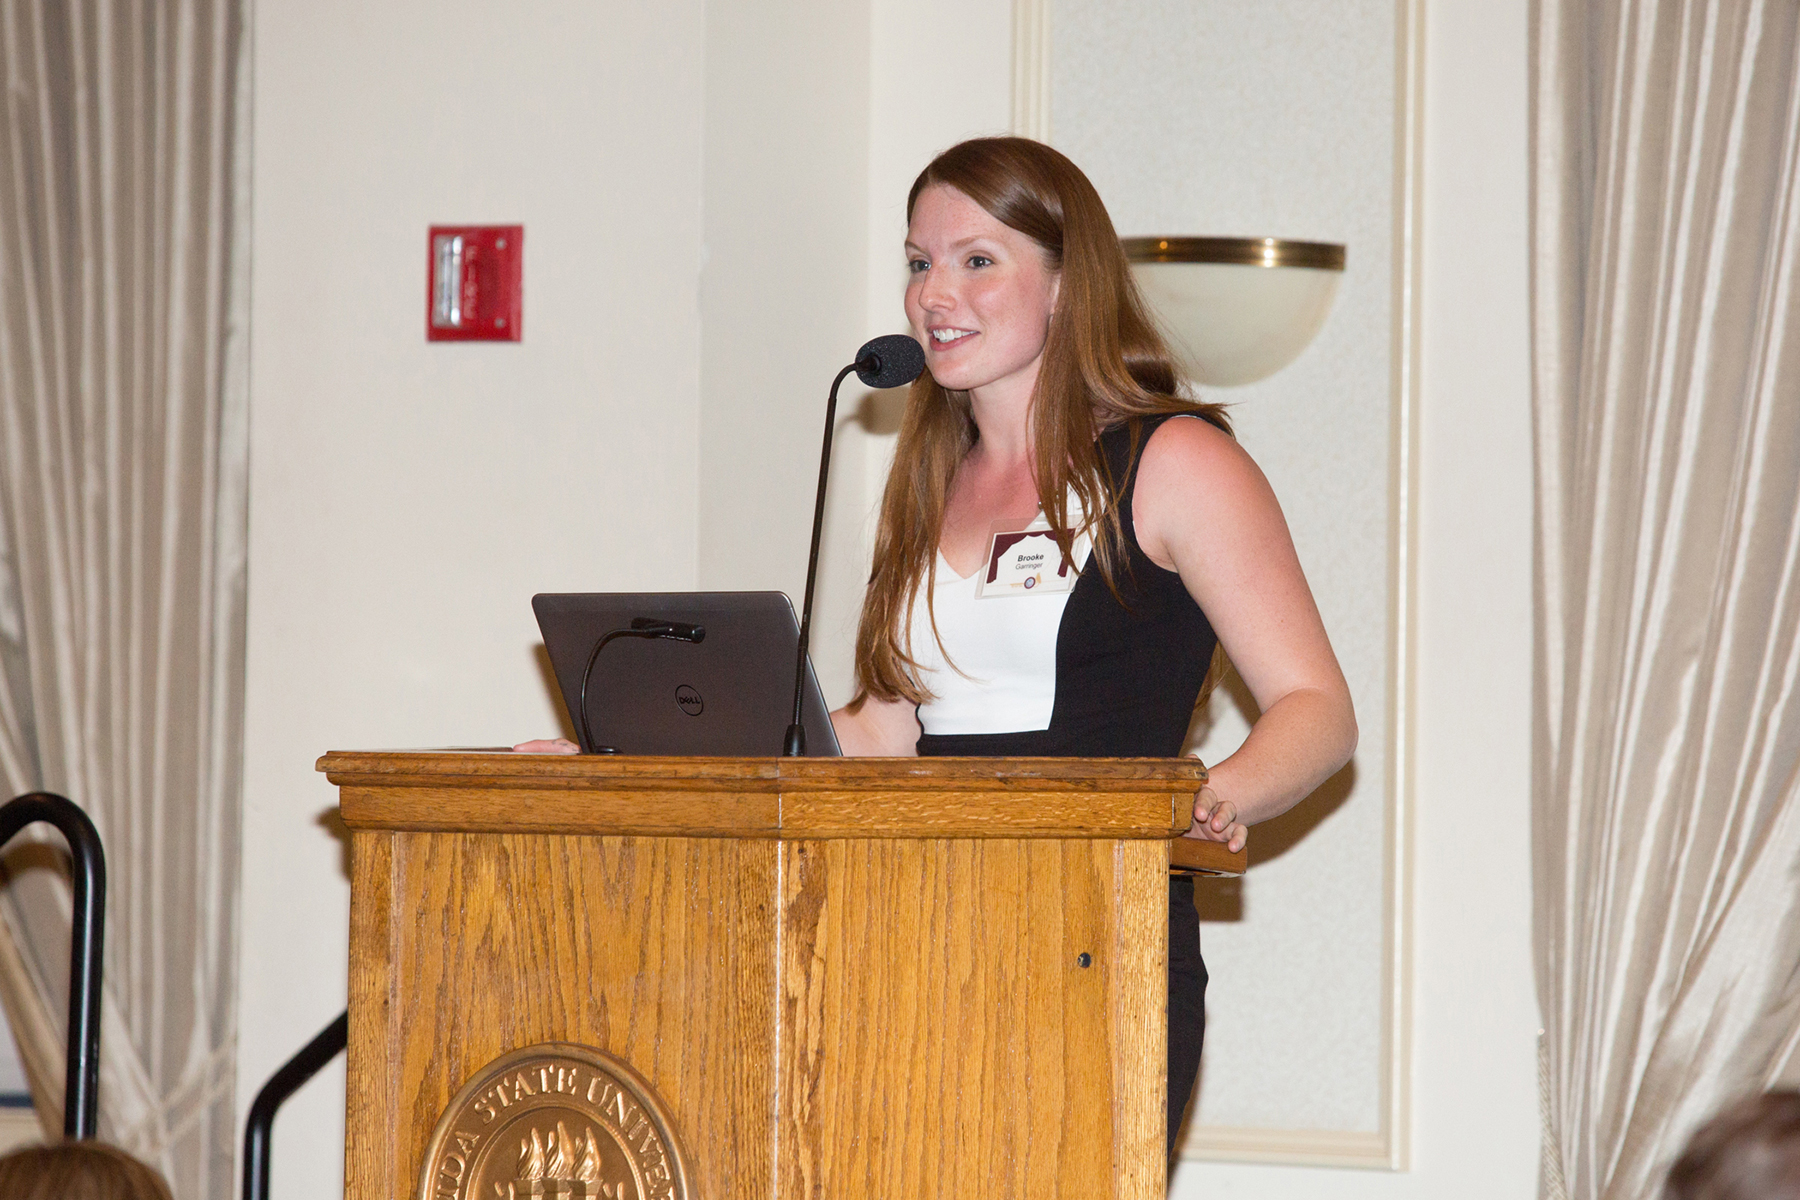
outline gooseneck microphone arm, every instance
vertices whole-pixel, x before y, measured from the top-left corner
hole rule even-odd
[[[826,500],[828,473],[838,392],[842,382],[853,370],[864,385],[876,389],[888,389],[911,383],[925,369],[924,351],[910,335],[894,334],[873,339],[859,348],[855,362],[839,371],[829,390],[805,590],[802,604],[796,660],[792,718],[784,740],[783,756],[803,756],[806,752],[803,705],[811,619]]]
[[[644,617],[632,619],[630,627],[611,631],[601,637],[596,643],[587,660],[581,678],[578,703],[580,727],[584,742],[594,754],[617,754],[616,747],[596,745],[590,727],[587,701],[589,680],[600,653],[610,642],[622,637],[629,637],[656,640],[675,640],[698,644],[705,639],[705,629],[701,626]]]
[[[803,600],[796,659],[794,698],[792,720],[786,731],[783,756],[804,756],[806,743],[802,711],[813,601],[827,492],[828,472],[835,421],[835,411],[840,384],[849,374],[858,369],[859,363],[853,363],[839,370],[830,388],[825,418],[821,458],[812,528],[808,567]]]

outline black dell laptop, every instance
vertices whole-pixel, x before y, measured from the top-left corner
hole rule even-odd
[[[533,607],[566,707],[585,754],[606,746],[624,755],[780,756],[792,714],[798,626],[791,603],[781,592],[696,592],[684,593],[536,594]],[[809,660],[805,674],[802,712],[808,756],[838,756],[841,752]],[[662,631],[674,636],[634,636]],[[582,698],[584,678],[586,695],[584,723]]]

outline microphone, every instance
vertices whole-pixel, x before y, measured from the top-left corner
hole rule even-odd
[[[911,335],[895,334],[873,339],[860,348],[854,367],[861,382],[866,386],[877,389],[887,389],[909,384],[921,374],[925,365],[924,350]]]
[[[843,380],[854,370],[862,384],[872,388],[887,389],[911,383],[926,367],[923,347],[910,335],[895,334],[878,337],[861,346],[854,362],[837,373],[829,392],[811,538],[811,546],[797,644],[792,720],[786,731],[783,756],[802,756],[806,753],[803,720],[803,701],[813,601],[827,489],[828,473],[838,391]]]
[[[589,679],[601,651],[613,640],[624,637],[681,641],[696,644],[704,641],[705,631],[702,626],[647,617],[632,618],[629,628],[610,631],[597,641],[587,660],[581,679],[578,703],[580,728],[586,744],[594,754],[617,754],[616,747],[596,745],[590,728],[587,699]]]

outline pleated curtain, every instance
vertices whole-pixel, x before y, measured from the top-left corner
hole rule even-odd
[[[1800,6],[1789,0],[1535,0],[1533,12],[1532,280],[1536,494],[1535,673],[1532,793],[1536,974],[1543,1021],[1544,1197],[1649,1200],[1693,1128],[1735,1097],[1793,1078],[1800,1021],[1800,449]]]
[[[8,795],[42,788],[69,796],[93,816],[109,856],[100,1133],[158,1165],[182,1200],[233,1196],[236,962],[246,518],[247,45],[238,0],[0,0],[0,575],[0,781]],[[69,898],[53,834],[9,855],[0,939],[0,991],[48,1127],[60,1130]]]

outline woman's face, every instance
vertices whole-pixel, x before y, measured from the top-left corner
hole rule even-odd
[[[944,184],[927,187],[915,202],[906,245],[911,275],[906,294],[906,311],[915,336],[924,347],[931,376],[947,390],[966,391],[1023,389],[1027,396],[1035,381],[1058,291],[1059,275],[1047,268],[1041,248],[1030,238],[997,220],[966,195]]]

